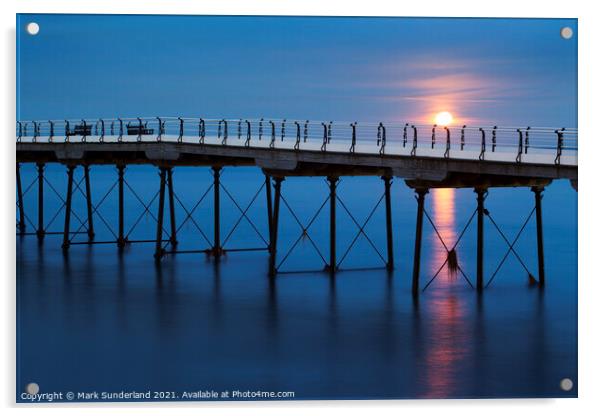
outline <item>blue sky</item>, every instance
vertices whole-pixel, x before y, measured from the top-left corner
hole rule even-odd
[[[430,122],[437,111],[450,111],[458,122],[477,125],[577,126],[577,21],[573,19],[500,19],[267,17],[68,15],[26,15],[17,16],[18,119],[46,119],[147,116],[268,117],[295,119]],[[39,22],[41,29],[37,36],[29,36],[24,29],[29,21]],[[571,40],[562,39],[560,29],[570,26],[575,34]]]

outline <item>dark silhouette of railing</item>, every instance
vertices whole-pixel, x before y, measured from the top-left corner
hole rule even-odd
[[[137,118],[23,121],[17,121],[17,141],[46,142],[56,142],[62,140],[55,135],[61,124],[64,128],[63,142],[87,141],[94,142],[130,141],[129,136],[140,142],[181,142],[229,146],[262,147],[300,151],[345,152],[361,154],[378,154],[382,156],[413,156],[486,160],[498,160],[519,163],[534,163],[564,165],[576,165],[578,138],[577,129],[573,128],[478,126],[445,126],[404,123],[335,122],[254,119],[221,119],[170,117],[135,117]],[[228,132],[229,124],[235,124],[237,128],[236,140],[230,142]],[[269,127],[270,139],[268,143],[262,140],[266,123]],[[280,144],[276,140],[276,124],[279,128]],[[243,124],[246,132],[243,141]]]

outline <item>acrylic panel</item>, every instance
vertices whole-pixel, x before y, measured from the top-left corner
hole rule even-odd
[[[17,402],[388,399],[577,397],[577,19],[101,15],[19,14],[17,18],[16,218],[17,346]]]

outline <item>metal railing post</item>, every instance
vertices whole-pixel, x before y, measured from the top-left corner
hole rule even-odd
[[[434,124],[432,128],[431,143],[431,149],[434,149],[435,144],[436,140],[436,132],[437,124]]]
[[[303,139],[304,144],[306,141],[307,143],[308,135],[308,130],[309,120],[306,120],[304,124]]]
[[[411,127],[413,131],[413,141],[412,145],[411,156],[416,156],[417,146],[417,129],[414,124]]]
[[[516,159],[515,159],[517,163],[521,163],[522,159],[523,147],[523,133],[521,129],[519,128],[517,131],[519,135],[518,148]]]
[[[269,121],[271,128],[271,137],[270,141],[269,148],[272,149],[275,147],[275,123],[271,120]]]
[[[223,138],[221,143],[222,145],[226,145],[227,144],[228,134],[228,124],[227,120],[223,119],[218,123],[218,138],[219,140],[219,135],[221,132],[221,128],[223,123]]]
[[[294,148],[294,150],[299,150],[300,143],[301,139],[300,125],[296,120],[294,123],[296,127],[296,138]]]
[[[323,127],[323,142],[321,147],[321,151],[326,151],[326,146],[328,142],[328,137],[327,126],[323,121],[321,124]]]
[[[478,158],[480,160],[478,161],[483,161],[485,157],[486,145],[486,140],[485,131],[483,128],[479,128],[479,130],[481,133],[481,151]]]
[[[99,139],[99,140],[101,143],[104,142],[105,130],[105,124],[103,119],[100,119],[101,127],[101,133]]]
[[[123,120],[120,118],[118,118],[119,124],[119,131],[118,142],[122,142],[123,138]]]
[[[68,120],[65,120],[65,142],[69,142],[70,130],[70,124]]]
[[[355,152],[356,141],[357,139],[356,133],[357,122],[349,123],[352,130],[351,145],[349,150],[351,154]]]
[[[87,134],[87,124],[85,120],[84,119],[80,120],[82,121],[83,132],[81,141],[84,142],[86,142]]]
[[[184,120],[180,117],[178,117],[179,123],[179,135],[177,141],[179,143],[181,143],[183,141],[184,129]]]
[[[163,130],[163,122],[161,118],[160,117],[156,117],[156,118],[158,121],[158,134],[156,139],[158,143],[159,142],[162,140]]]
[[[377,145],[380,144],[379,154],[381,155],[381,156],[385,154],[386,138],[386,130],[382,122],[379,124],[377,138]]]
[[[38,133],[39,133],[38,127],[38,123],[36,121],[32,121],[33,127],[33,137],[32,139],[34,143],[37,142]]]
[[[199,139],[199,143],[202,144],[204,143],[206,133],[205,126],[205,122],[203,118],[200,118],[199,120],[198,133]]]
[[[554,130],[557,135],[557,148],[556,157],[554,161],[556,165],[560,164],[560,158],[562,154],[563,145],[564,139],[564,133],[565,129],[563,126],[563,128],[559,130]]]
[[[446,132],[446,148],[444,154],[444,158],[449,158],[450,154],[451,140],[450,135],[450,131],[448,127],[446,125],[444,128]]]
[[[246,125],[247,129],[246,134],[245,147],[249,147],[250,146],[251,134],[251,123],[248,121],[250,120],[245,120]]]

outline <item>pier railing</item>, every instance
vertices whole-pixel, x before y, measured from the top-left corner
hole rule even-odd
[[[16,137],[18,142],[99,142],[175,142],[213,145],[328,152],[447,158],[490,160],[520,163],[531,163],[565,165],[577,165],[578,132],[576,128],[560,128],[521,126],[468,126],[464,125],[444,126],[395,122],[357,122],[273,119],[224,119],[169,117],[135,117],[137,118],[50,120],[17,121]]]

